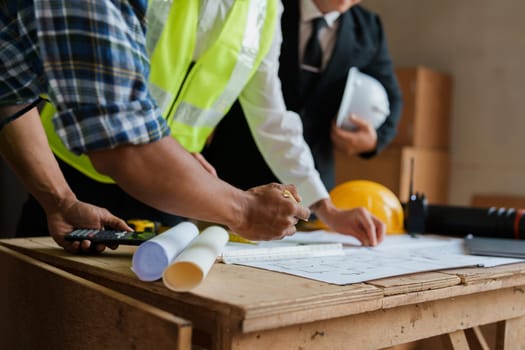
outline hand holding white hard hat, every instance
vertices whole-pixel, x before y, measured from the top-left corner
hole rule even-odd
[[[354,114],[371,123],[376,130],[379,127],[390,113],[388,97],[386,91],[380,82],[374,78],[361,72],[353,66],[349,71],[345,89],[336,121],[336,125],[341,128],[348,130],[354,130],[354,126],[349,115]]]

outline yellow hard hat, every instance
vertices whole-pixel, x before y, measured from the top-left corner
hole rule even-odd
[[[330,197],[334,205],[340,209],[349,209],[359,207],[363,207],[367,209],[386,224],[386,228],[387,234],[397,234],[404,233],[404,214],[402,206],[396,195],[388,188],[378,183],[366,180],[353,180],[341,184],[335,187],[330,193]],[[326,229],[326,225],[320,222],[320,228]]]

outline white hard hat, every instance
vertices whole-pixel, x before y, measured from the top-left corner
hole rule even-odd
[[[336,125],[347,130],[352,130],[355,128],[352,122],[348,118],[351,113],[356,115],[361,118],[370,122],[376,130],[379,127],[390,113],[388,97],[386,91],[380,82],[374,78],[359,71],[356,67],[352,67],[349,71],[345,89],[337,117]]]

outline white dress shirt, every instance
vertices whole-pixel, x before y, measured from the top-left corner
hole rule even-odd
[[[239,99],[258,148],[272,170],[283,184],[295,184],[303,200],[302,205],[309,206],[322,199],[330,197],[315,167],[310,150],[303,137],[302,124],[300,117],[295,113],[287,110],[285,104],[278,75],[280,49],[282,38],[280,19],[279,15],[271,48],[254,75],[240,94]],[[215,39],[226,16],[232,0],[201,0],[201,14],[199,26],[199,33],[194,54],[196,60]],[[229,154],[224,157],[235,157],[235,154]],[[279,13],[283,11],[281,3]],[[238,164],[241,172],[242,164]]]

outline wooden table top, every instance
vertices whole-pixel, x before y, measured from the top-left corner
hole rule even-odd
[[[374,310],[383,309],[510,287],[525,285],[525,263],[513,264],[490,268],[466,268],[414,274],[375,280],[370,282],[339,286],[290,275],[248,267],[216,263],[202,284],[190,292],[179,293],[168,290],[161,282],[141,282],[130,269],[132,255],[137,247],[121,246],[115,251],[107,250],[98,256],[73,255],[66,252],[48,237],[0,240],[1,244],[37,259],[82,276],[89,275],[153,295],[167,302],[174,301],[191,307],[191,311],[209,313],[206,318],[222,317],[228,320],[235,331],[249,332],[280,327],[356,314]],[[182,318],[187,316],[182,309]]]

